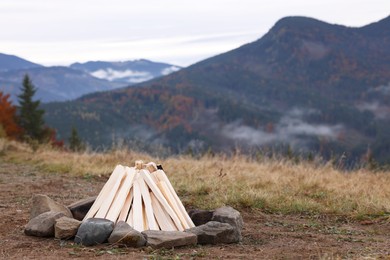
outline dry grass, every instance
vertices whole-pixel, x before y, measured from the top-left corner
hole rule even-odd
[[[27,146],[19,143],[0,140],[0,153],[5,161],[17,163],[30,163],[45,172],[75,175],[109,175],[116,164],[131,165],[138,159],[146,161],[154,161],[162,164],[173,185],[186,205],[201,208],[214,208],[225,204],[240,208],[260,208],[271,212],[317,214],[339,214],[357,217],[374,216],[388,216],[390,212],[390,172],[372,172],[366,169],[362,169],[351,172],[343,172],[334,168],[331,164],[321,165],[304,162],[296,164],[290,161],[265,159],[260,162],[254,161],[242,155],[227,158],[222,156],[208,157],[197,159],[186,157],[172,157],[165,159],[153,158],[149,155],[137,153],[123,149],[105,153],[86,152],[82,153],[73,153],[55,150],[46,146],[41,146],[35,153]]]

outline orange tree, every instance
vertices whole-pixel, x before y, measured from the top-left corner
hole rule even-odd
[[[17,124],[16,109],[17,111],[16,106],[12,105],[12,103],[9,99],[10,95],[8,94],[4,94],[4,93],[0,91],[0,126],[4,131],[6,136],[12,139],[16,139],[20,137],[22,131],[21,127]]]

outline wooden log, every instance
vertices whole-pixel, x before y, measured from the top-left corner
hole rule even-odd
[[[115,183],[110,191],[104,200],[101,206],[95,216],[95,218],[105,218],[111,205],[112,205],[114,199],[120,187],[123,182],[125,175],[125,170],[119,173]]]
[[[177,229],[173,222],[172,221],[169,215],[165,213],[161,205],[157,199],[151,191],[150,194],[152,206],[154,210],[154,214],[158,224],[161,230],[168,231],[177,231]]]
[[[147,218],[146,214],[145,205],[143,201],[142,206],[143,220],[143,224],[144,230],[149,230],[149,227]]]
[[[150,175],[147,171],[141,169],[140,174],[142,176],[146,183],[152,191],[161,204],[164,209],[170,216],[173,220],[176,226],[178,231],[183,231],[184,229],[179,219],[176,214],[167,201],[163,195],[160,190],[152,179]]]
[[[115,223],[116,222],[121,211],[123,207],[130,190],[131,187],[136,173],[135,168],[133,168],[125,167],[125,175],[122,184],[119,189],[105,218],[114,222]]]
[[[172,208],[173,209],[180,220],[184,228],[186,229],[190,228],[186,220],[178,206],[176,201],[170,191],[165,181],[160,181],[158,184],[159,187],[165,197]]]
[[[142,197],[144,204],[145,213],[144,217],[146,220],[147,225],[147,229],[152,230],[158,230],[158,228],[157,224],[155,220],[150,196],[149,189],[141,175],[140,178],[137,180],[139,184]]]
[[[140,170],[144,168],[144,162],[142,160],[139,160],[135,161],[135,168],[138,170]]]
[[[134,228],[133,217],[133,207],[131,207],[131,208],[128,215],[126,223],[127,223],[132,227]]]
[[[133,187],[134,191],[133,196],[134,196],[133,203],[133,223],[134,229],[141,232],[144,231],[143,215],[142,202],[141,193],[138,181],[135,181]],[[136,177],[137,179],[139,178],[139,174],[138,172]]]
[[[125,172],[125,168],[121,165],[117,165],[114,170],[110,177],[103,187],[95,201],[86,215],[83,220],[90,219],[88,218],[93,218],[98,211],[115,184],[120,175],[124,173]]]
[[[128,218],[131,205],[133,198],[133,189],[131,188],[129,192],[124,205],[119,216],[118,221],[124,221],[126,222]]]
[[[157,170],[157,166],[154,162],[150,162],[146,164],[146,169],[151,173],[155,172]]]
[[[177,194],[174,189],[171,183],[163,170],[157,170],[154,174],[157,178],[158,180],[165,181],[171,193],[175,199],[176,202],[189,227],[195,227],[195,226],[193,222],[189,216],[185,208]]]

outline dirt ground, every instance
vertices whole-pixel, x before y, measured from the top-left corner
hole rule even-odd
[[[246,210],[242,212],[245,225],[243,231],[243,240],[241,244],[189,247],[167,250],[154,250],[150,248],[135,249],[131,248],[123,248],[107,245],[92,247],[85,247],[76,245],[71,241],[63,241],[52,238],[43,238],[31,237],[24,235],[24,226],[28,222],[31,197],[35,194],[45,194],[58,202],[67,205],[80,199],[97,195],[109,176],[97,177],[86,176],[82,177],[70,177],[65,175],[44,173],[31,166],[5,163],[0,160],[0,259],[59,259],[72,258],[87,259],[95,257],[102,259],[204,259],[216,258],[221,259],[336,259],[340,258],[357,259],[390,259],[390,218],[378,218],[368,221],[351,220],[342,216],[312,216],[267,214],[257,210]]]

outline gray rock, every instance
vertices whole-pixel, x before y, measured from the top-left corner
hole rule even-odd
[[[190,210],[188,213],[194,224],[197,226],[204,224],[212,220],[213,212],[215,211],[193,209],[195,210]]]
[[[198,240],[198,244],[205,244],[236,243],[240,241],[241,237],[235,232],[235,228],[230,225],[231,224],[212,221],[207,223],[184,231],[190,233],[197,235]]]
[[[84,245],[85,246],[90,246],[105,243],[112,232],[114,227],[114,223],[110,220],[99,218],[92,218],[88,219],[81,224],[75,237],[75,243]]]
[[[92,197],[85,199],[80,200],[68,206],[74,218],[78,220],[82,221],[95,201],[96,200],[96,196],[94,197]]]
[[[213,216],[211,220],[213,221],[217,221],[223,223],[227,223],[234,227],[238,236],[240,237],[240,241],[242,240],[241,231],[243,227],[243,220],[241,215],[239,211],[236,210],[229,206],[223,206],[225,207],[218,208],[214,211]]]
[[[123,245],[129,247],[142,247],[146,245],[146,240],[144,236],[138,231],[132,228],[130,225],[123,221],[119,221],[115,226],[114,230],[113,231],[108,239],[109,244],[114,244]]]
[[[148,230],[141,233],[146,237],[147,242],[146,246],[150,246],[153,248],[165,248],[170,249],[168,248],[190,245],[197,245],[197,237],[195,234],[177,231],[165,231],[157,230],[159,231],[152,230]]]
[[[30,219],[32,219],[41,214],[47,212],[51,211],[56,212],[63,212],[65,216],[72,217],[73,217],[71,211],[66,207],[56,202],[47,196],[45,195],[38,194],[33,196],[32,201],[32,205],[30,213]]]
[[[45,212],[41,214],[30,220],[26,226],[24,231],[26,235],[32,236],[45,237],[53,237],[55,232],[54,227],[56,219],[66,216],[63,212],[58,212],[48,211],[50,212]]]
[[[55,238],[64,239],[69,239],[75,236],[81,223],[82,222],[75,219],[67,217],[60,217],[62,218],[56,219],[54,228],[55,230],[55,235],[54,233]]]

